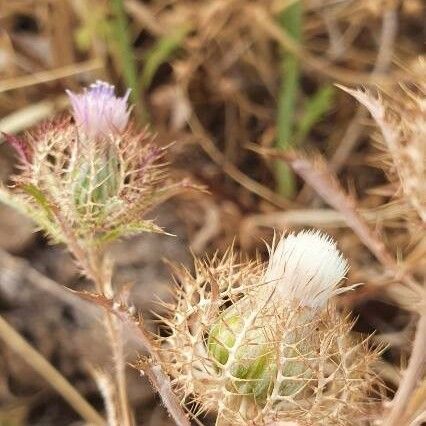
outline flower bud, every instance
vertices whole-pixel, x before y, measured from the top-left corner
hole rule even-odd
[[[263,280],[277,290],[277,297],[281,298],[283,303],[293,303],[314,309],[321,309],[325,307],[331,297],[343,291],[347,291],[347,288],[340,289],[336,287],[345,276],[348,269],[347,262],[337,248],[336,244],[329,236],[318,231],[303,231],[297,234],[290,234],[285,238],[281,238],[277,245],[270,250],[270,257]]]
[[[120,174],[118,159],[112,152],[110,154],[97,157],[89,161],[83,159],[81,164],[78,166],[75,178],[73,182],[73,192],[76,211],[84,218],[98,219],[100,215],[108,215],[108,205],[118,201],[119,178]]]
[[[178,289],[177,302],[167,323],[173,332],[165,340],[165,356],[170,373],[185,396],[191,395],[205,411],[215,410],[218,414],[218,424],[261,424],[281,420],[300,420],[301,416],[310,424],[322,424],[325,420],[345,424],[368,399],[368,392],[374,376],[369,367],[376,354],[362,342],[357,342],[350,333],[352,324],[338,313],[331,297],[344,290],[336,287],[347,271],[347,264],[331,238],[318,232],[305,231],[282,238],[271,250],[269,262],[265,264],[258,262],[240,263],[231,252],[222,259],[215,258],[211,263],[196,261],[195,278],[187,272],[179,274],[183,286]]]
[[[241,395],[253,395],[257,398],[261,399],[265,399],[271,387],[272,380],[272,376],[275,372],[276,368],[273,357],[274,353],[272,344],[268,342],[261,328],[257,328],[249,331],[246,336],[243,336],[244,330],[244,323],[240,314],[236,311],[235,306],[227,309],[221,317],[213,326],[209,334],[208,341],[208,352],[219,364],[219,370],[228,364],[230,352],[235,354],[235,358],[230,365],[230,371],[233,378],[232,383],[232,388]]]
[[[125,129],[129,120],[130,111],[127,105],[130,90],[127,91],[124,97],[117,97],[114,93],[114,86],[98,80],[81,94],[76,94],[68,90],[67,93],[73,108],[73,117],[80,131],[88,138],[106,137],[111,134],[121,134]]]
[[[72,107],[72,116],[44,123],[24,139],[19,139],[9,136],[9,142],[16,148],[21,160],[21,173],[14,177],[15,189],[9,198],[17,205],[56,241],[66,242],[72,239],[86,244],[98,246],[118,238],[143,232],[163,232],[151,221],[142,219],[146,212],[169,197],[190,186],[186,182],[168,184],[166,169],[160,161],[165,150],[154,145],[147,131],[138,131],[129,121],[130,109],[127,104],[129,90],[123,97],[115,96],[114,87],[104,82],[98,81],[79,94],[68,92]]]
[[[236,390],[242,394],[252,394],[258,398],[265,398],[272,389],[272,376],[277,370],[278,366],[274,354],[274,342],[276,331],[268,318],[279,311],[273,304],[278,302],[292,311],[292,325],[305,325],[314,314],[314,309],[321,308],[326,304],[336,285],[343,277],[347,268],[346,263],[331,240],[319,233],[302,232],[297,235],[292,234],[280,240],[276,247],[271,252],[270,258],[263,280],[267,285],[254,295],[256,303],[265,305],[254,319],[251,327],[245,329],[247,316],[250,311],[250,296],[236,303],[224,311],[213,326],[209,334],[208,345],[209,354],[222,366],[227,365],[230,351],[235,352],[235,356],[230,366],[231,373],[237,383]],[[309,377],[310,366],[304,367],[296,355],[311,351],[310,342],[307,338],[301,344],[293,331],[288,332],[289,326],[283,332],[282,339],[287,346],[283,353],[287,361],[281,365],[281,373],[286,377],[301,375],[305,378]],[[304,384],[289,380],[279,389],[282,396],[293,393]],[[272,294],[273,301],[264,298]]]

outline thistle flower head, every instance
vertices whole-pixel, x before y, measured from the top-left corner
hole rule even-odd
[[[281,238],[276,246],[271,249],[270,257],[264,277],[264,281],[275,286],[279,295],[285,301],[293,301],[303,306],[314,308],[323,308],[332,296],[343,291],[336,287],[348,271],[347,262],[337,248],[336,244],[329,236],[318,231],[303,231],[297,234],[292,234]]]
[[[119,134],[123,132],[128,124],[130,112],[127,103],[130,92],[130,88],[123,97],[116,97],[114,86],[99,80],[87,87],[82,94],[77,94],[67,90],[73,110],[73,117],[79,129],[89,138],[94,138],[111,134]]]
[[[6,198],[30,216],[55,240],[66,241],[71,237],[80,241],[100,244],[124,236],[146,231],[162,231],[155,224],[142,218],[149,209],[188,186],[183,183],[169,183],[165,167],[161,160],[165,150],[155,145],[146,130],[138,131],[129,120],[130,111],[127,106],[128,91],[124,97],[115,97],[113,85],[98,81],[80,94],[68,93],[72,102],[74,121],[69,116],[43,124],[24,139],[16,140],[12,137],[8,138],[20,155],[22,173],[15,177],[15,192]],[[0,195],[4,194],[0,187]]]
[[[211,262],[195,259],[195,277],[186,271],[179,271],[180,284],[177,288],[176,303],[165,320],[171,331],[170,337],[160,338],[167,367],[183,397],[194,400],[199,411],[217,411],[219,425],[237,424],[268,424],[274,422],[293,420],[308,424],[352,424],[355,415],[364,412],[371,404],[368,393],[375,378],[369,366],[378,354],[363,341],[355,338],[351,333],[352,321],[338,313],[332,297],[340,291],[336,286],[347,270],[347,265],[329,236],[315,232],[307,231],[281,239],[270,253],[270,260],[265,264],[257,260],[252,262],[241,261],[230,251],[221,259],[216,256]]]

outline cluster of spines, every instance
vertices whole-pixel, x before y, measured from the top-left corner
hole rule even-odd
[[[183,182],[169,184],[166,165],[162,159],[165,149],[152,144],[152,138],[146,130],[138,131],[129,123],[128,94],[121,98],[114,95],[113,87],[98,81],[81,95],[69,93],[73,106],[73,118],[65,116],[43,124],[23,138],[7,136],[7,140],[15,147],[20,159],[21,173],[15,176],[15,191],[11,195],[4,191],[6,201],[16,204],[25,213],[32,217],[55,241],[67,241],[62,229],[64,225],[79,239],[99,244],[124,236],[146,231],[162,231],[152,221],[140,219],[148,210],[188,186]],[[112,121],[121,122],[118,129]],[[105,111],[110,111],[111,118]]]
[[[332,303],[319,315],[314,316],[306,315],[305,308],[299,306],[289,307],[264,298],[263,303],[254,284],[262,276],[263,266],[259,261],[241,265],[231,253],[221,259],[216,259],[213,264],[197,261],[195,277],[186,271],[180,274],[180,283],[177,287],[177,300],[170,317],[165,319],[171,332],[170,336],[162,339],[166,364],[183,399],[192,401],[198,412],[208,411],[217,412],[222,424],[260,424],[268,420],[299,420],[306,418],[313,422],[327,418],[330,424],[351,424],[354,414],[362,413],[368,404],[367,394],[374,377],[369,367],[377,355],[377,351],[371,351],[365,341],[356,342],[350,333],[352,325],[348,318],[340,317]],[[209,351],[208,337],[213,325],[230,307],[234,307],[245,323],[238,331],[228,324],[229,331],[235,333],[233,345],[225,348],[228,352],[228,359],[222,364]],[[254,353],[254,357],[265,348],[269,363],[275,363],[276,368],[270,369],[266,376],[266,389],[257,396],[252,390],[257,384],[255,375],[245,380],[235,376],[235,367],[239,353]],[[257,336],[264,332],[264,339],[253,339],[253,334]],[[211,289],[215,287],[219,290],[216,295]]]

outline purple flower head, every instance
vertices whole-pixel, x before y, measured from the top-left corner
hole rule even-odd
[[[73,110],[73,116],[78,127],[89,137],[97,137],[112,134],[120,134],[126,128],[129,118],[130,110],[127,104],[130,88],[123,97],[119,97],[115,96],[115,90],[114,86],[102,81],[98,80],[89,86],[89,88],[85,88],[83,94],[77,94],[67,90]]]

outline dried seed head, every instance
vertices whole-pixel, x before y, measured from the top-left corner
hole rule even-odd
[[[290,234],[286,238],[282,237],[276,246],[271,249],[270,257],[264,278],[264,282],[273,284],[284,301],[293,301],[301,305],[316,308],[323,308],[331,297],[342,291],[336,287],[346,274],[348,269],[347,262],[337,248],[336,244],[331,237],[320,232],[308,230],[295,234]]]
[[[215,258],[211,263],[195,260],[195,277],[185,271],[179,273],[181,284],[177,289],[177,302],[166,322],[172,330],[171,335],[163,339],[164,356],[170,373],[175,379],[176,386],[186,398],[193,398],[199,411],[213,410],[218,413],[218,424],[260,424],[285,420],[304,420],[310,425],[327,420],[329,424],[352,424],[354,414],[365,411],[371,402],[367,396],[375,377],[368,366],[378,353],[369,350],[366,342],[355,339],[351,332],[352,323],[346,318],[339,315],[331,297],[338,292],[336,285],[347,269],[346,264],[330,238],[318,233],[304,232],[282,239],[271,253],[269,264],[239,262],[230,251],[223,259]]]
[[[73,110],[73,117],[79,129],[89,138],[95,138],[101,136],[107,136],[111,134],[121,134],[125,129],[129,120],[130,111],[127,104],[128,98],[130,93],[130,89],[126,92],[125,96],[121,97],[115,96],[115,90],[114,86],[98,80],[87,89],[81,94],[76,94],[68,90],[67,91]]]
[[[356,98],[370,113],[380,130],[381,137],[374,137],[380,141],[377,145],[380,151],[375,158],[375,163],[384,170],[390,180],[386,188],[386,195],[392,195],[392,200],[386,207],[390,210],[398,209],[398,216],[405,219],[407,228],[410,232],[410,245],[423,237],[426,218],[426,146],[424,142],[426,137],[426,85],[423,81],[415,85],[398,84],[390,91],[384,91],[378,90],[376,94],[369,90],[353,90],[340,86],[344,90]],[[426,62],[420,59],[415,65],[416,71],[424,75],[426,71]]]

